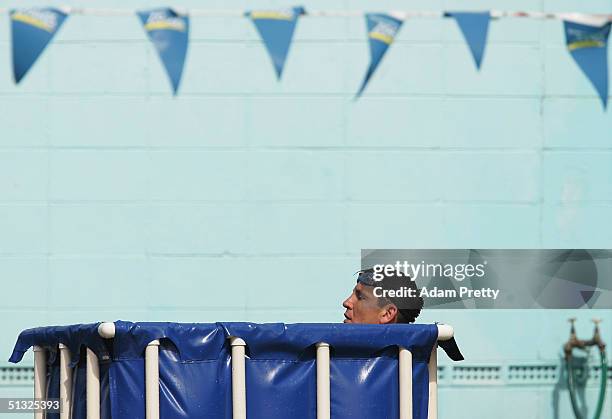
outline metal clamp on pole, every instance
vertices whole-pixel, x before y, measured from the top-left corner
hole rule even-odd
[[[246,343],[243,339],[235,337],[230,337],[231,353],[232,381],[232,397],[233,419],[246,419],[246,368],[245,364],[246,348]]]

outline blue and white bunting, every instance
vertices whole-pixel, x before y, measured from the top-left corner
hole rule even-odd
[[[162,8],[146,11],[142,11],[137,13],[149,38],[155,47],[165,68],[172,85],[174,95],[176,95],[179,87],[183,70],[188,45],[189,35],[189,20],[188,16],[179,14],[171,8]]]
[[[366,15],[366,20],[370,50],[371,61],[361,86],[357,93],[356,98],[360,97],[387,50],[394,40],[403,22],[403,16],[393,16],[389,14],[370,13]]]
[[[490,12],[446,12],[445,16],[454,18],[458,25],[471,52],[477,68],[480,69],[485,50],[490,19],[491,17]]]
[[[305,14],[304,7],[294,7],[289,9],[273,11],[250,11],[245,14],[252,20],[264,43],[275,69],[277,77],[280,80],[292,40],[297,21],[299,16]]]
[[[13,72],[15,83],[19,83],[39,57],[53,38],[63,23],[67,16],[67,14],[55,8],[39,8],[37,9],[18,9],[10,11],[10,15],[12,35],[12,46]]]
[[[367,70],[355,95],[355,100],[363,95],[389,48],[396,38],[406,18],[415,17],[451,18],[455,20],[469,49],[477,69],[481,69],[487,47],[488,34],[492,19],[521,17],[562,21],[567,49],[573,60],[595,90],[605,111],[609,95],[608,41],[612,25],[612,14],[554,13],[491,10],[479,12],[459,11],[434,12],[428,11],[410,10],[404,11],[365,14],[370,58]],[[11,45],[13,78],[16,84],[21,83],[59,31],[69,15],[137,15],[149,39],[155,48],[171,84],[173,94],[177,96],[182,78],[189,42],[190,18],[186,11],[165,7],[139,11],[110,9],[35,7],[8,9],[11,26]],[[236,10],[192,9],[192,16],[242,16],[252,21],[272,62],[277,80],[281,80],[299,17],[307,15],[303,6],[272,10]],[[321,10],[307,14],[316,17],[339,16],[345,17],[362,16],[362,12],[351,10]]]
[[[593,85],[599,96],[602,102],[604,109],[607,107],[608,89],[608,76],[607,47],[611,25],[610,21],[605,22],[589,21],[588,18],[584,17],[577,20],[564,20],[564,25],[567,47],[574,60]]]

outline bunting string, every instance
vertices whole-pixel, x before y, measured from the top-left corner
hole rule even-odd
[[[578,18],[586,14],[572,12],[556,12],[488,10],[492,18],[528,18],[550,20],[558,20]],[[110,17],[133,16],[140,10],[120,8],[93,8],[71,7],[56,7],[66,14],[75,15]],[[244,17],[246,10],[234,9],[183,9],[173,6],[173,10],[180,14],[187,14],[192,17]],[[309,10],[303,17],[362,17],[370,11],[356,10]],[[447,11],[406,10],[388,11],[389,14],[400,14],[407,18],[442,18]],[[587,14],[586,15],[604,21],[612,21],[612,14]],[[12,9],[6,8],[0,8],[0,13],[7,13]]]

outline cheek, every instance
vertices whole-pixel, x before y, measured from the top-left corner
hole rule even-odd
[[[372,306],[365,301],[361,300],[356,303],[353,309],[354,319],[360,322],[370,322],[372,317],[375,316],[375,311]]]

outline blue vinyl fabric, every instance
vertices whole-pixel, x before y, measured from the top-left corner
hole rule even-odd
[[[86,418],[86,360],[84,352],[81,353],[81,358],[73,371],[72,418]],[[101,418],[110,418],[110,407],[109,374],[110,361],[100,363],[99,371],[100,373],[100,392]]]
[[[36,345],[45,348],[47,355],[47,398],[59,398],[60,373],[58,344],[62,343],[67,346],[71,354],[70,366],[73,367],[72,384],[73,389],[72,396],[73,419],[86,418],[86,348],[90,348],[97,355],[100,362],[101,412],[101,418],[110,418],[109,368],[111,361],[112,342],[102,338],[98,332],[99,322],[95,324],[83,324],[67,326],[55,326],[27,329],[20,334],[9,361],[15,363],[20,362],[27,350]],[[48,413],[46,419],[59,419],[59,413]]]
[[[59,362],[59,357],[52,356],[48,361],[49,361],[47,369],[47,383],[46,381],[47,391],[45,396],[47,400],[48,399],[59,398],[60,373]],[[47,419],[59,419],[60,416],[59,413],[48,413],[46,416]]]
[[[327,342],[331,347],[331,416],[336,419],[359,418],[397,418],[399,406],[397,352],[398,345],[409,349],[413,355],[413,402],[415,419],[426,419],[428,399],[428,360],[437,336],[437,325],[281,324],[226,323],[204,324],[164,323],[136,323],[117,321],[115,339],[109,340],[99,338],[96,324],[30,329],[21,333],[10,361],[18,362],[31,345],[43,345],[53,352],[57,343],[64,343],[71,349],[73,367],[73,419],[85,418],[85,362],[83,345],[91,347],[101,360],[101,388],[102,418],[129,419],[145,417],[145,386],[144,353],[148,342],[159,339],[160,415],[163,419],[181,419],[199,417],[231,419],[231,350],[228,337],[241,337],[247,343],[246,376],[247,400],[247,417],[254,419],[316,419],[316,342]],[[59,388],[57,356],[49,356],[49,393],[55,394]]]

